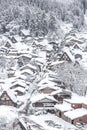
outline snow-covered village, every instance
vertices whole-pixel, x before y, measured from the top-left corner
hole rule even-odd
[[[87,130],[87,0],[24,0],[0,0],[0,130]]]

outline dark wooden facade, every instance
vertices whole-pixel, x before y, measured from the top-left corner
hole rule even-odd
[[[42,107],[46,108],[47,106],[47,108],[54,107],[54,105],[58,102],[56,101],[51,100],[49,99],[45,98],[41,100],[39,100],[34,103],[33,104],[34,107]]]
[[[72,102],[71,107],[75,109],[80,108],[82,108],[82,103],[73,103]]]
[[[71,93],[66,91],[62,91],[64,92],[61,92],[57,94],[54,95],[54,98],[60,102],[63,102],[63,99],[71,99]]]
[[[82,103],[82,107],[86,109],[87,109],[87,103]]]
[[[59,60],[61,61],[64,60],[65,61],[72,62],[72,61],[66,52],[64,52],[60,58]]]
[[[75,125],[78,123],[82,123],[80,124],[85,123],[87,124],[87,115],[82,116],[74,119],[71,119],[67,117],[63,114],[62,120],[63,119],[68,122]]]
[[[0,105],[7,105],[16,107],[17,105],[11,98],[5,90],[0,97]]]

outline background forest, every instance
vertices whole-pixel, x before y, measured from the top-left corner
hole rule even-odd
[[[6,31],[13,30],[18,31],[18,28],[29,28],[32,35],[33,36],[44,36],[51,33],[54,33],[60,37],[62,34],[60,27],[60,21],[63,21],[68,23],[72,23],[74,28],[81,28],[81,26],[84,26],[84,15],[86,12],[87,4],[87,0],[65,0],[67,1],[59,0],[17,0],[0,0],[0,30],[2,30],[1,33],[5,33]]]

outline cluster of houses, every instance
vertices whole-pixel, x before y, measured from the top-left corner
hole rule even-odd
[[[52,77],[48,77],[46,76],[45,78],[38,83],[38,88],[37,92],[38,91],[36,95],[32,96],[31,99],[30,98],[33,108],[31,108],[37,111],[38,110],[42,110],[43,113],[45,109],[47,112],[55,113],[55,107],[53,107],[57,104],[59,104],[63,103],[63,99],[67,99],[71,98],[71,92],[65,89],[65,87],[64,83],[60,81],[57,83],[54,81],[52,81],[53,78]]]
[[[79,36],[80,35],[76,32],[72,31],[70,33],[66,35],[64,40],[63,43],[62,47],[61,48],[61,52],[59,47],[58,57],[57,60],[55,60],[49,64],[49,69],[55,71],[55,69],[57,69],[60,64],[64,64],[62,63],[66,61],[69,63],[75,63],[73,64],[77,63],[83,67],[84,68],[86,68],[87,66],[85,67],[87,60],[86,62],[87,52],[87,33],[84,32],[84,33]],[[86,37],[83,37],[84,36]]]
[[[32,109],[40,111],[44,113],[44,111],[49,112],[56,115],[57,116],[63,119],[63,120],[72,124],[75,125],[79,123],[80,124],[87,124],[87,104],[86,97],[81,97],[76,94],[75,94],[68,90],[60,88],[61,87],[53,87],[49,85],[49,86],[40,87],[38,90],[38,94],[35,96],[31,98],[31,100],[33,107]]]
[[[64,99],[62,104],[59,104],[55,105],[56,111],[56,115],[66,121],[70,123],[75,125],[79,123],[81,124],[85,124],[83,123],[87,124],[87,107],[86,98],[78,96],[73,95],[71,99]]]
[[[53,58],[54,51],[56,52],[59,46],[58,43],[52,42],[48,42],[48,40],[46,39],[42,39],[32,38],[30,34],[29,30],[22,29],[17,35],[9,35],[5,34],[4,36],[0,36],[0,58],[5,58],[8,62],[5,64],[9,67],[3,68],[6,69],[5,74],[7,71],[7,77],[3,76],[3,80],[2,81],[2,76],[0,75],[1,80],[0,81],[0,105],[4,105],[11,106],[18,108],[23,105],[25,101],[22,101],[23,97],[27,95],[30,97],[25,98],[27,99],[26,100],[29,98],[31,102],[32,106],[32,109],[36,111],[41,110],[43,113],[44,109],[46,112],[50,112],[57,115],[59,117],[66,121],[75,125],[79,122],[80,123],[86,123],[87,125],[87,106],[86,99],[82,97],[80,97],[74,94],[70,91],[66,89],[64,82],[57,79],[57,75],[55,76],[54,77],[53,73],[57,67],[64,63],[66,61],[75,63],[77,61],[80,63],[83,59],[87,53],[86,48],[87,48],[85,43],[80,40],[77,39],[76,36],[72,35],[71,37],[67,36],[65,40],[65,45],[61,52],[62,53],[58,53],[58,58],[57,60],[53,59],[48,59],[50,58],[48,57]],[[25,124],[21,121],[17,120],[17,124],[15,125],[14,123],[14,127],[19,124],[22,130],[26,130],[26,124]],[[33,96],[28,95],[31,91],[32,87],[36,87],[37,92],[38,93]],[[50,75],[45,76],[47,71]],[[4,80],[7,78],[7,81]],[[52,60],[52,62],[49,61]]]

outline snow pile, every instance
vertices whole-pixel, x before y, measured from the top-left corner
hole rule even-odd
[[[75,130],[77,128],[71,124],[67,122],[66,122],[60,118],[56,116],[51,114],[46,114],[48,115],[43,115],[35,116],[33,115],[28,118],[34,121],[34,122],[42,126],[43,126],[44,130],[46,129],[47,130],[67,130],[71,129]],[[49,125],[45,122],[47,121],[51,122]],[[60,128],[56,128],[55,126],[57,125],[61,127]]]
[[[5,119],[7,123],[9,123],[13,121],[14,121],[14,119],[18,118],[18,114],[15,108],[10,106],[6,106],[2,105],[4,106],[0,106],[0,123],[4,117],[4,119]]]

